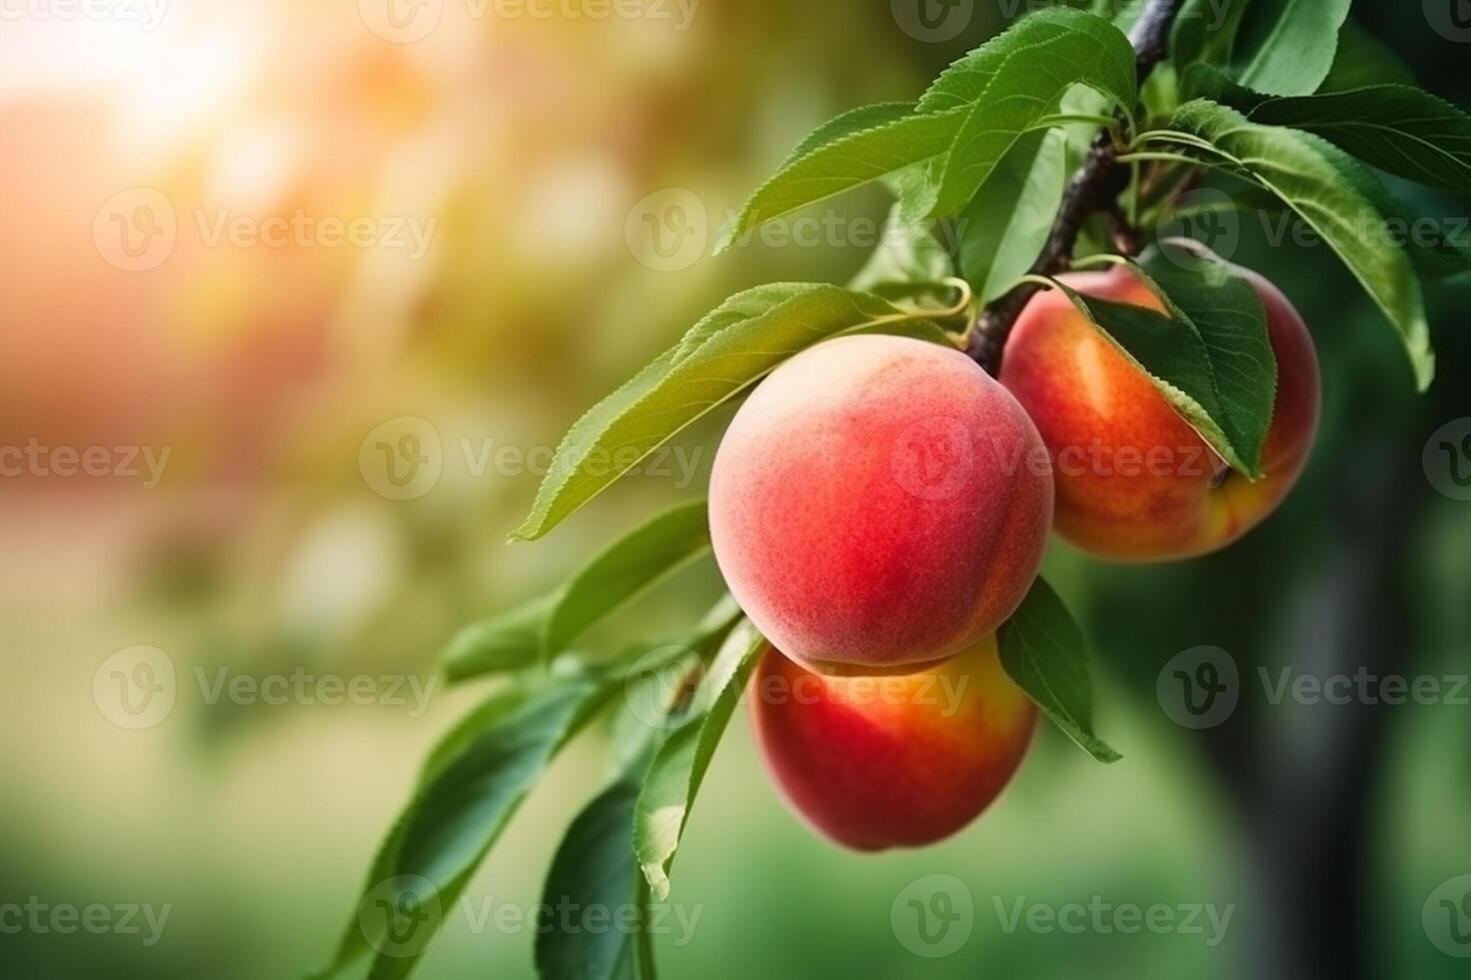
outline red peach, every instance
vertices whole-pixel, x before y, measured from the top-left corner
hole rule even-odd
[[[715,556],[728,585],[753,624],[774,644],[813,669],[841,672],[880,672],[936,662],[965,649],[996,629],[1018,606],[1036,577],[1051,521],[1053,488],[1046,451],[1034,426],[1012,396],[960,351],[911,339],[863,334],[825,342],[789,360],[760,385],[737,414],[719,449],[712,474],[709,510]]]
[[[751,686],[752,720],[770,770],[789,803],[821,832],[841,844],[864,851],[923,846],[950,836],[971,822],[993,802],[1018,769],[1035,730],[1037,710],[1001,668],[994,636],[929,671],[904,676],[838,677],[810,673],[774,649],[767,651]]]
[[[1228,546],[1268,517],[1299,478],[1317,432],[1320,398],[1319,364],[1311,337],[1299,314],[1275,286],[1251,270],[1236,268],[1257,290],[1264,304],[1279,374],[1275,408],[1262,456],[1264,478],[1255,483],[1228,468],[1193,427],[1176,412],[1142,372],[1130,362],[1057,290],[1037,295],[1028,303],[1007,343],[1000,378],[1033,418],[1053,458],[1057,486],[1056,527],[1062,537],[1095,556],[1126,560],[1166,560],[1198,556]],[[1064,276],[1064,281],[1086,295],[1162,310],[1158,297],[1128,269],[1118,268],[1108,272]]]

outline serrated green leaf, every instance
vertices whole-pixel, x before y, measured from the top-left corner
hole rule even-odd
[[[509,820],[561,748],[586,724],[616,686],[588,674],[551,677],[541,688],[514,703],[502,702],[499,693],[474,717],[483,727],[461,723],[432,755],[425,776],[378,851],[360,900],[349,922],[334,962],[317,977],[335,977],[361,958],[375,953],[369,977],[376,980],[407,977],[431,944],[446,911],[452,907]],[[359,914],[376,895],[384,909],[400,909],[412,898],[415,909],[432,903],[440,914],[413,917],[403,924],[387,915]]]
[[[1274,407],[1277,374],[1263,306],[1253,287],[1222,262],[1167,243],[1149,254],[1138,271],[1165,304],[1169,316],[1146,308],[1091,297],[1063,285],[1064,291],[1121,353],[1147,375],[1156,388],[1230,466],[1254,480],[1262,478],[1260,456]]]
[[[1471,116],[1452,104],[1416,87],[1392,84],[1378,84],[1346,91],[1296,97],[1272,97],[1233,82],[1219,70],[1198,64],[1187,73],[1186,88],[1191,97],[1204,97],[1243,112],[1249,122],[1261,125],[1287,127],[1321,136],[1355,157],[1382,170],[1416,182],[1462,194],[1471,193]]]
[[[1272,192],[1299,214],[1349,267],[1399,333],[1408,352],[1418,385],[1423,391],[1434,378],[1434,364],[1421,287],[1408,254],[1384,236],[1384,218],[1372,200],[1340,168],[1336,149],[1319,137],[1300,131],[1251,123],[1238,112],[1202,98],[1180,107],[1170,125],[1201,138],[1218,148],[1224,156],[1204,159],[1203,163],[1235,174]]]
[[[1126,36],[1110,22],[1094,15],[1065,8],[1050,8],[1031,15],[996,40],[1004,43],[996,51],[1005,55],[999,66],[989,57],[970,79],[965,68],[955,68],[940,79],[946,92],[970,91],[984,77],[984,88],[972,102],[946,156],[933,214],[957,214],[972,198],[1014,145],[1044,118],[1057,113],[1065,95],[1079,83],[1099,91],[1121,106],[1132,107],[1138,95],[1134,51]],[[921,109],[938,96],[933,91],[920,101]]]
[[[637,803],[633,838],[635,854],[656,899],[666,900],[670,890],[670,870],[694,802],[717,747],[733,715],[766,642],[747,621],[742,623],[728,638],[701,685],[697,709],[682,726],[673,731],[658,752],[646,778]]]
[[[530,513],[513,537],[522,540],[538,539],[688,425],[760,379],[792,355],[827,338],[856,329],[913,324],[929,319],[921,312],[903,310],[878,297],[823,284],[775,284],[736,294],[696,325],[682,340],[576,423],[561,444]]]
[[[783,169],[814,151],[846,137],[894,123],[914,114],[916,107],[915,102],[886,102],[859,107],[842,113],[821,125],[801,141],[785,159],[777,170]]]
[[[1062,199],[1065,182],[1066,139],[1059,130],[1029,133],[1009,152],[956,222],[961,234],[960,261],[962,272],[981,302],[986,304],[999,297],[1030,269],[1044,247]]]
[[[997,638],[1001,663],[1009,676],[1034,700],[1041,709],[1065,734],[1100,762],[1114,763],[1122,756],[1096,735],[1093,726],[1093,693],[1087,648],[1081,631],[1057,593],[1039,576],[1018,611],[999,629]]]
[[[1305,95],[1314,92],[1328,76],[1334,61],[1339,32],[1348,15],[1353,0],[1255,0],[1245,10],[1233,48],[1232,73],[1241,83],[1258,91],[1276,95]]]
[[[726,224],[715,250],[717,254],[739,243],[743,237],[764,223],[936,157],[949,149],[966,110],[909,115],[821,143],[818,147],[790,161],[754,193],[737,217]]]

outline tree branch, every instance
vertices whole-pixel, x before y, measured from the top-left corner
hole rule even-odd
[[[1076,242],[1086,220],[1096,212],[1110,210],[1117,197],[1127,187],[1127,167],[1116,162],[1117,150],[1108,131],[1098,135],[1084,162],[1065,190],[1062,204],[1041,255],[1030,270],[1032,275],[1053,276],[1068,269]],[[981,315],[970,333],[967,352],[991,374],[999,374],[1003,350],[1012,328],[1025,305],[1042,287],[1026,282],[994,301]],[[1149,0],[1129,38],[1136,53],[1136,68],[1141,84],[1168,53],[1169,32],[1185,0]]]

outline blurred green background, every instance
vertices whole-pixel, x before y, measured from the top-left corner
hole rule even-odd
[[[407,794],[423,751],[480,693],[434,689],[424,712],[409,704],[209,704],[197,676],[432,677],[435,655],[457,626],[544,590],[604,542],[670,502],[699,496],[725,413],[681,439],[672,472],[627,479],[537,545],[505,545],[538,484],[536,469],[571,422],[732,291],[770,279],[843,281],[861,265],[883,195],[850,195],[825,213],[838,224],[815,243],[751,243],[724,257],[664,253],[648,236],[675,200],[696,236],[710,233],[811,127],[849,106],[914,97],[943,65],[998,30],[1016,3],[962,2],[941,29],[916,29],[914,3],[727,0],[649,6],[646,16],[595,18],[573,0],[514,17],[458,0],[413,9],[441,19],[412,44],[424,21],[385,21],[381,3],[173,0],[154,25],[29,8],[0,27],[0,446],[142,448],[169,455],[161,478],[25,471],[0,479],[0,904],[168,906],[162,937],[0,928],[0,976],[290,978],[326,962],[378,840]],[[1315,674],[1465,675],[1471,647],[1471,503],[1437,492],[1421,460],[1432,432],[1471,415],[1471,287],[1436,286],[1429,295],[1441,377],[1420,399],[1392,334],[1325,248],[1276,247],[1249,222],[1235,259],[1274,276],[1312,325],[1325,365],[1325,428],[1304,482],[1278,515],[1242,545],[1207,560],[1170,568],[1100,566],[1054,544],[1048,571],[1096,641],[1102,731],[1126,759],[1103,768],[1045,729],[1012,789],[973,827],[937,848],[871,857],[844,853],[810,832],[777,800],[740,718],[722,746],[689,828],[673,896],[697,927],[657,941],[667,977],[1465,976],[1466,963],[1432,942],[1421,915],[1441,884],[1471,873],[1471,707],[1271,704],[1255,677],[1258,664]],[[469,888],[472,901],[531,907],[562,829],[606,774],[605,743],[594,733],[561,759]],[[1015,904],[1110,904],[1231,907],[1223,942],[1201,934],[1004,928]],[[1471,105],[1467,43],[1435,30],[1420,5],[1360,0],[1356,15],[1437,93]],[[1203,732],[1175,725],[1155,694],[1162,666],[1202,644],[1228,650],[1244,679],[1231,720]],[[945,958],[917,957],[891,929],[891,907],[912,881],[953,874],[975,900],[969,942]],[[112,655],[140,645],[164,650],[179,679],[173,712],[150,728],[129,729],[93,684]],[[421,966],[422,977],[531,977],[532,934],[453,920]],[[720,593],[708,562],[679,575],[588,640],[595,649],[680,630]],[[438,437],[439,480],[412,500],[391,499],[363,446],[410,418]],[[219,214],[260,222],[294,214],[368,220],[375,242],[336,248],[317,232],[270,244],[208,234]],[[107,230],[138,217],[139,187],[172,209],[177,240],[153,267],[131,272]],[[395,247],[394,227],[428,230],[425,249]],[[1419,197],[1427,212],[1455,220],[1467,203]]]

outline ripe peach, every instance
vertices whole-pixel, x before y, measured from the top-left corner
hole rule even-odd
[[[730,425],[713,466],[709,510],[715,556],[729,586],[751,621],[773,644],[812,668],[829,672],[879,672],[936,662],[972,645],[997,628],[1017,608],[1037,575],[1051,520],[1053,488],[1046,451],[1033,425],[1011,395],[967,357],[953,349],[906,338],[864,335],[826,341],[790,359],[757,388]]]
[[[905,676],[838,677],[813,674],[771,648],[759,665],[751,687],[752,722],[770,769],[787,800],[821,832],[847,847],[867,851],[922,846],[947,837],[971,822],[997,797],[1018,768],[1035,730],[1036,709],[1001,668],[994,636],[930,670]]]
[[[1237,268],[1262,298],[1280,374],[1274,413],[1261,460],[1265,478],[1253,483],[1229,468],[1153,386],[1058,290],[1039,294],[1028,303],[1006,345],[1000,378],[1032,416],[1053,458],[1057,486],[1056,527],[1062,538],[1100,557],[1128,560],[1165,560],[1197,556],[1226,547],[1266,518],[1287,494],[1302,471],[1317,431],[1320,400],[1318,361],[1312,339],[1299,314],[1277,288],[1255,272]],[[1129,269],[1117,268],[1109,272],[1072,275],[1063,278],[1080,293],[1161,310],[1158,298]]]

